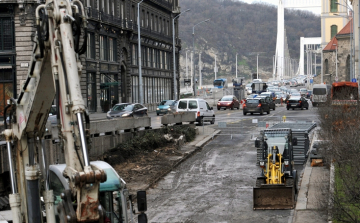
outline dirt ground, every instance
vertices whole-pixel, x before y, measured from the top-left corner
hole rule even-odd
[[[133,157],[122,163],[113,166],[118,173],[125,181],[130,192],[134,192],[138,190],[145,189],[144,187],[155,184],[159,179],[171,170],[173,165],[175,165],[177,160],[183,156],[174,145],[170,145],[167,147],[163,147],[150,152]]]
[[[127,187],[132,194],[139,190],[144,190],[153,185],[173,168],[184,155],[180,149],[182,145],[186,147],[186,141],[191,141],[195,138],[187,136],[195,133],[191,133],[188,128],[178,127],[182,129],[175,128],[165,129],[162,132],[154,133],[137,138],[135,138],[130,142],[120,145],[116,148],[113,149],[104,156],[104,160],[114,167],[114,168],[127,184]],[[165,134],[172,139],[165,139]]]

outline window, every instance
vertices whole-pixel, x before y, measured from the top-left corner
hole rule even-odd
[[[158,52],[160,53],[160,69],[163,69],[163,51]]]
[[[117,58],[116,57],[117,50],[116,39],[111,37],[109,37],[109,61],[116,61]]]
[[[150,54],[151,56],[150,50],[152,49],[148,48],[146,49],[147,59],[147,66],[150,67],[151,67],[151,61]]]
[[[168,70],[166,69],[168,69],[167,56],[167,52],[164,52],[164,62],[165,66],[164,69]]]
[[[179,101],[178,108],[181,109],[187,109],[187,101]]]
[[[6,18],[8,17],[2,18],[0,16],[0,51],[7,50],[12,50],[15,45],[14,40],[14,36],[13,25],[11,21],[11,18]]]
[[[332,25],[331,28],[331,40],[337,33],[337,25]]]
[[[121,4],[120,7],[120,13],[121,17],[120,15],[121,19],[123,19],[125,18],[124,9],[125,6],[123,5],[125,4],[124,1],[121,1],[120,4]]]
[[[335,13],[333,12],[338,12],[338,5],[336,4],[337,2],[337,0],[330,0],[330,12]]]
[[[53,192],[54,196],[60,196],[61,194],[65,189],[61,181],[56,175],[53,171],[49,171],[50,173],[50,189],[54,191]]]
[[[153,68],[156,68],[156,50],[154,49],[152,49],[152,54]]]
[[[197,101],[195,100],[189,100],[189,109],[197,109],[198,105],[197,107]]]
[[[108,50],[107,52],[107,37],[102,35],[100,35],[100,60],[105,60],[109,59],[107,57]]]
[[[151,30],[153,30],[154,16],[155,15],[151,14],[151,19],[150,24],[151,28],[150,26]]]
[[[90,112],[91,111],[96,111],[96,100],[97,102],[96,93],[96,74],[94,73],[87,73],[87,106]]]
[[[138,62],[137,58],[138,52],[137,47],[138,49],[137,45],[133,44],[132,47],[132,63],[133,65],[137,65],[138,64],[137,60]]]
[[[88,33],[87,36],[88,39],[86,40],[88,41],[87,46],[87,58],[95,59],[95,38],[94,33]]]
[[[325,62],[325,74],[329,74],[329,70],[328,59],[326,59]]]

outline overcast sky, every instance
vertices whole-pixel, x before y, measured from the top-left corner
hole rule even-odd
[[[276,5],[278,4],[279,0],[239,0],[250,4],[253,3],[257,2],[262,2],[271,4]],[[307,10],[319,15],[321,14],[321,10],[320,7],[316,7],[318,8],[310,8],[304,9],[302,10]],[[300,1],[302,0],[298,0],[296,1]],[[303,9],[298,9],[301,10]],[[295,0],[291,0],[293,1]],[[319,1],[321,0],[317,0]]]

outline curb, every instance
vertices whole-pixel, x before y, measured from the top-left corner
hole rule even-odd
[[[217,130],[211,135],[213,136],[209,136],[204,139],[196,144],[194,150],[188,151],[184,153],[184,156],[175,163],[171,167],[170,169],[164,172],[164,173],[157,177],[148,184],[143,190],[147,190],[151,187],[153,186],[161,179],[169,173],[175,168],[183,162],[189,158],[194,154],[200,150],[201,150],[204,145],[208,142],[213,139],[213,137],[220,133],[221,131],[222,130]]]

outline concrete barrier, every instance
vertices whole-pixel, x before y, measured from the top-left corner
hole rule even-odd
[[[144,117],[134,118],[130,117],[128,118],[122,118],[118,119],[106,120],[92,121],[90,125],[90,134],[96,136],[103,134],[107,135],[112,134],[118,133],[123,130],[125,132],[129,132],[138,130],[140,128],[151,129],[151,117]],[[47,131],[45,134],[46,139],[52,138],[53,140],[58,139],[58,127],[48,122],[46,125]]]
[[[188,122],[192,123],[196,121],[195,112],[183,112],[179,113],[167,114],[161,117],[161,124],[167,126],[165,125],[172,124],[181,124],[184,122]]]

